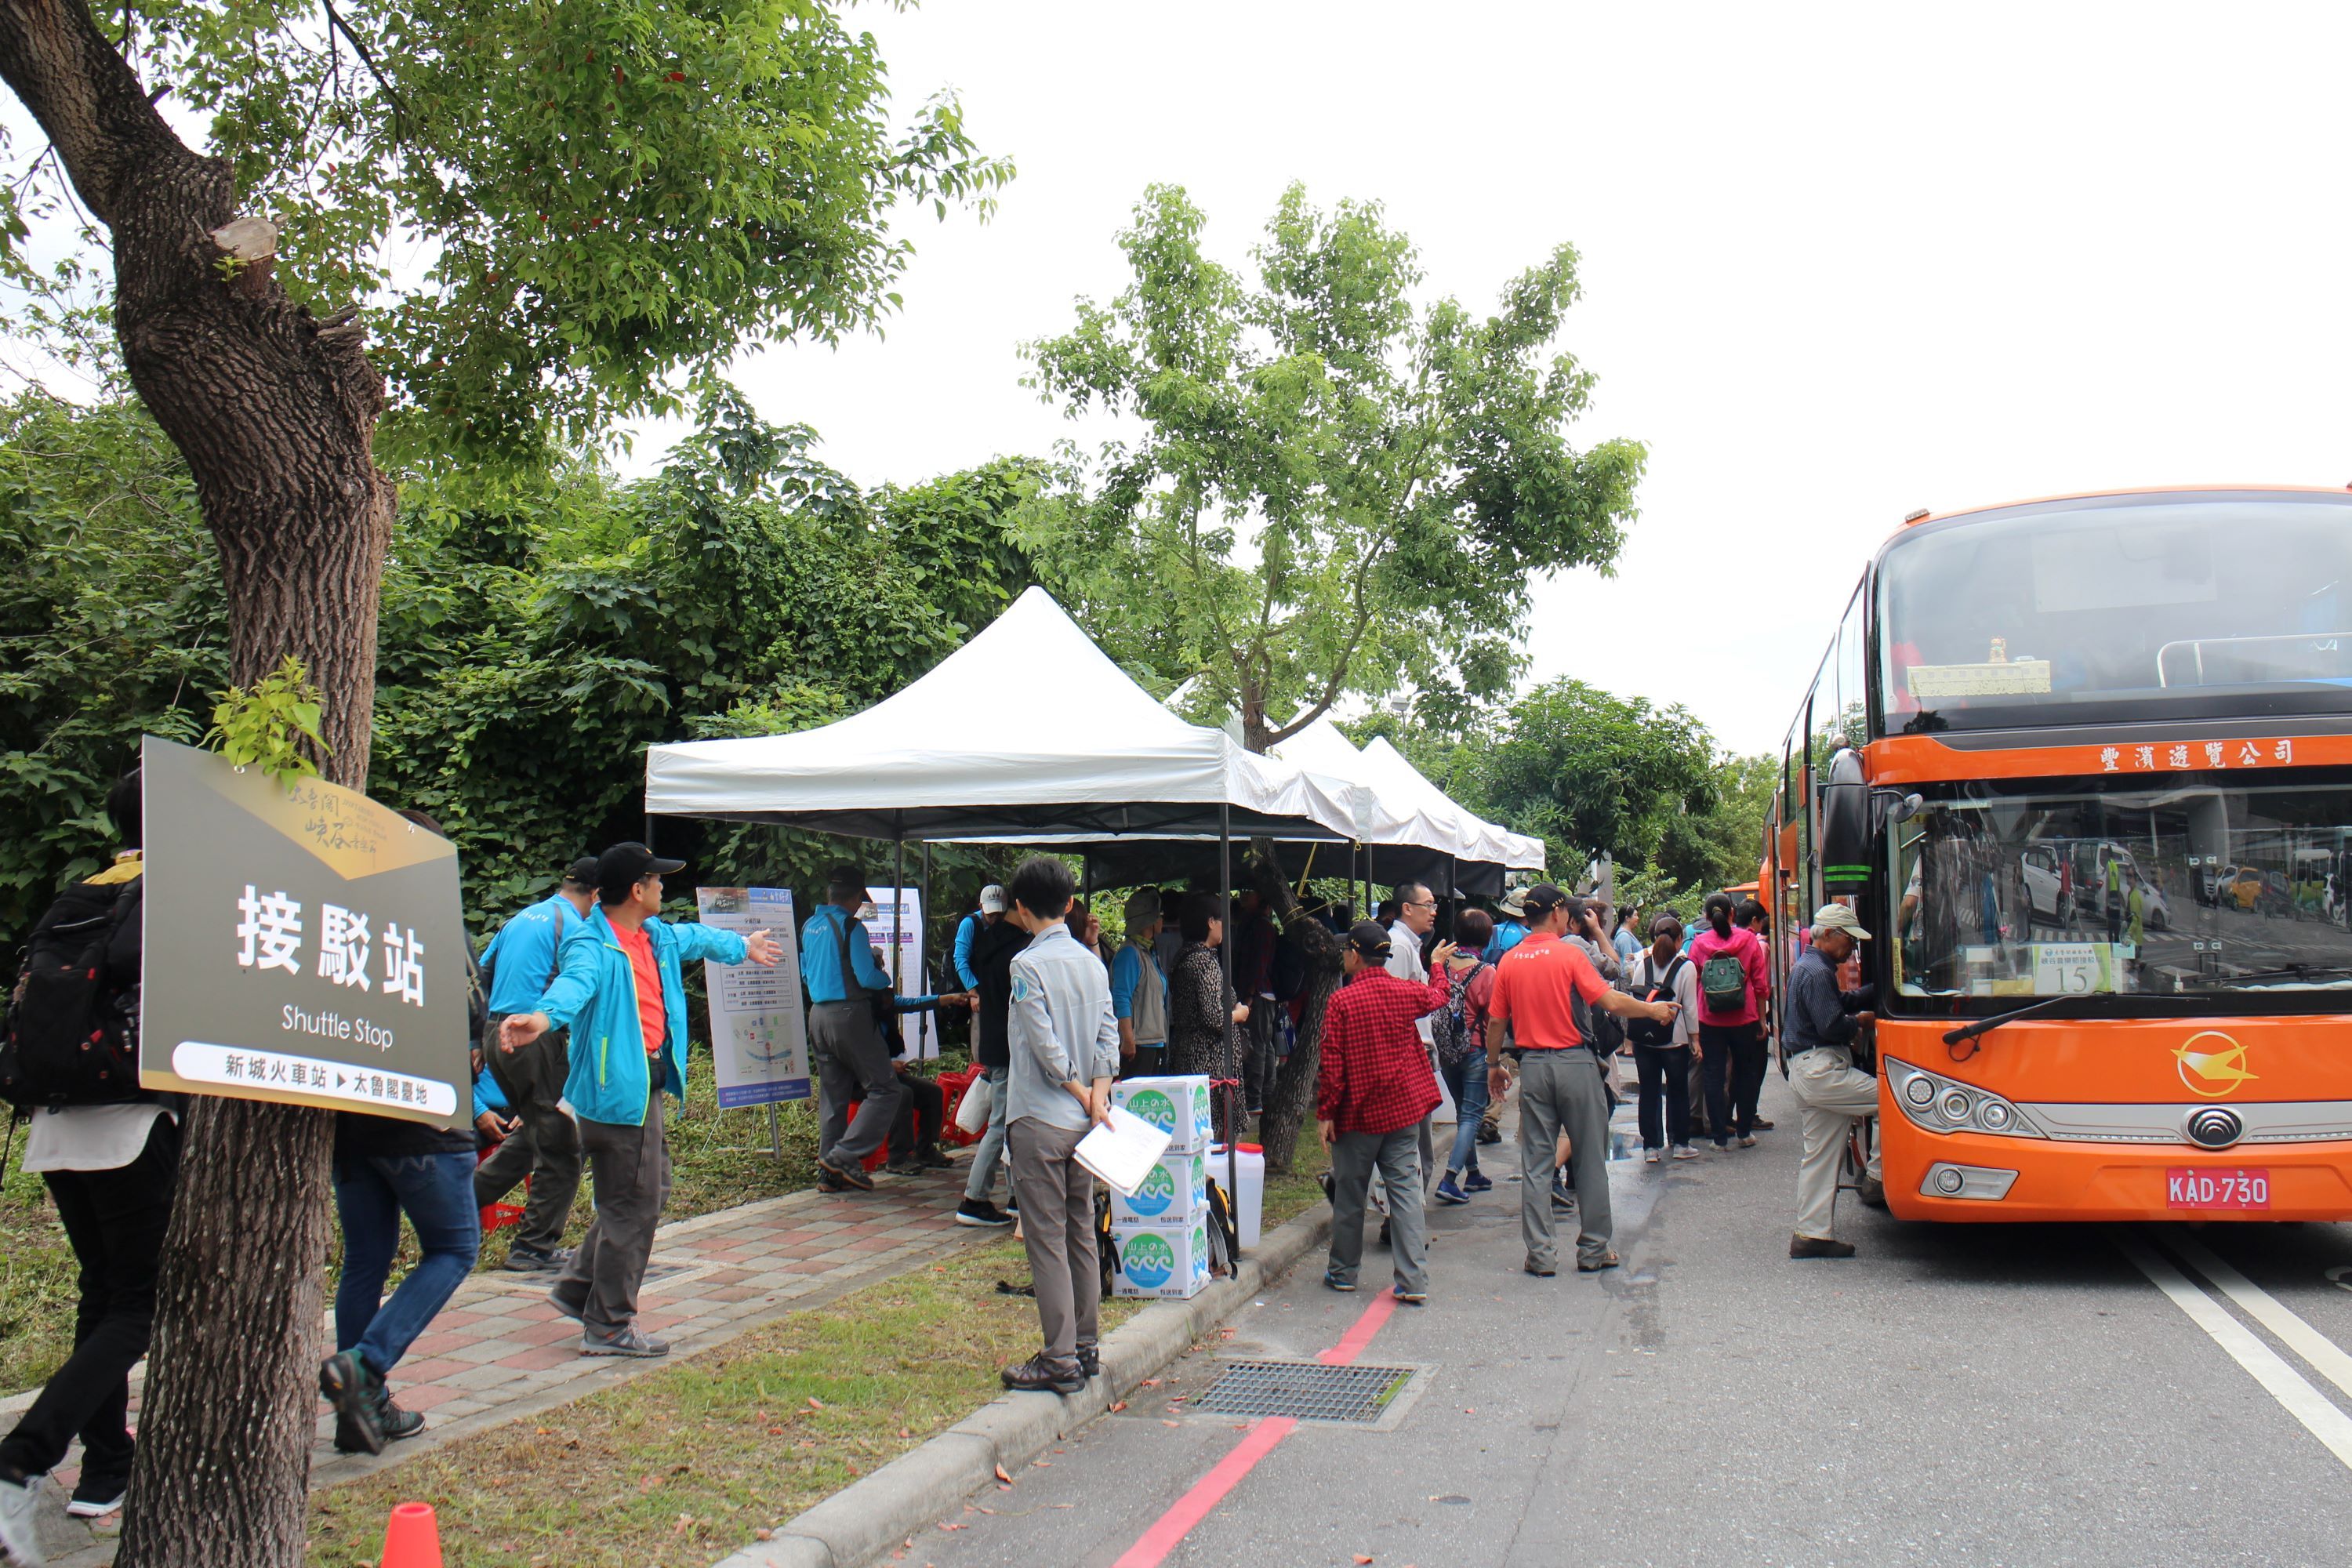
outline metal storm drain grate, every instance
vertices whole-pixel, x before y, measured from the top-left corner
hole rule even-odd
[[[1391,1401],[1407,1385],[1415,1368],[1360,1365],[1332,1366],[1313,1363],[1255,1361],[1230,1363],[1195,1405],[1196,1409],[1251,1416],[1279,1415],[1308,1420],[1366,1424],[1378,1422]]]

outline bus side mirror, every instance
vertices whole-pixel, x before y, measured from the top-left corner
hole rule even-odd
[[[1822,791],[1821,873],[1826,895],[1861,892],[1870,879],[1874,859],[1873,794],[1864,775],[1860,757],[1850,748],[1843,748],[1831,759]]]

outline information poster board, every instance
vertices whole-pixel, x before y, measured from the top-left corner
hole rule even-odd
[[[768,930],[782,950],[776,965],[704,963],[710,1017],[718,1105],[729,1109],[811,1098],[812,1092],[793,895],[790,889],[754,888],[697,888],[699,919],[707,925],[741,934]]]
[[[928,992],[923,968],[924,948],[920,889],[868,889],[867,903],[858,915],[881,954],[883,971],[893,977],[899,994],[919,996]],[[911,1060],[931,1058],[940,1054],[935,1018],[929,1013],[904,1015],[900,1020],[901,1053]],[[890,960],[895,905],[897,909],[899,962],[895,967]]]
[[[456,846],[358,792],[310,777],[287,786],[257,769],[237,769],[217,755],[149,736],[143,740],[144,918],[140,1074],[142,1088],[353,1110],[455,1129],[471,1121],[467,952]]]

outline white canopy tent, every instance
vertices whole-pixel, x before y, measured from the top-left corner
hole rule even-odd
[[[667,744],[648,750],[645,809],[651,815],[768,823],[887,840],[1002,838],[1049,840],[1261,833],[1351,841],[1370,805],[1367,792],[1278,760],[1253,755],[1220,730],[1192,724],[1163,708],[1103,653],[1042,588],[1031,587],[994,622],[919,680],[866,710],[828,726],[791,734]]]
[[[1433,820],[1447,824],[1475,849],[1463,853],[1465,858],[1498,864],[1507,870],[1544,871],[1547,853],[1542,839],[1516,833],[1472,815],[1425,777],[1383,737],[1376,736],[1360,752],[1362,767],[1354,776],[1395,808],[1413,807]]]

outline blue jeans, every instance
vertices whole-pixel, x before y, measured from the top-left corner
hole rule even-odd
[[[343,1267],[335,1303],[337,1349],[356,1349],[377,1377],[385,1377],[473,1268],[480,1245],[479,1219],[473,1194],[474,1156],[455,1152],[401,1157],[346,1156],[335,1161],[334,1185],[343,1239]],[[400,1218],[404,1212],[416,1233],[423,1255],[387,1301],[380,1298],[398,1243]]]
[[[1474,1047],[1458,1064],[1440,1067],[1444,1082],[1457,1107],[1457,1130],[1455,1142],[1445,1170],[1447,1173],[1477,1170],[1476,1136],[1489,1100],[1486,1049]]]

